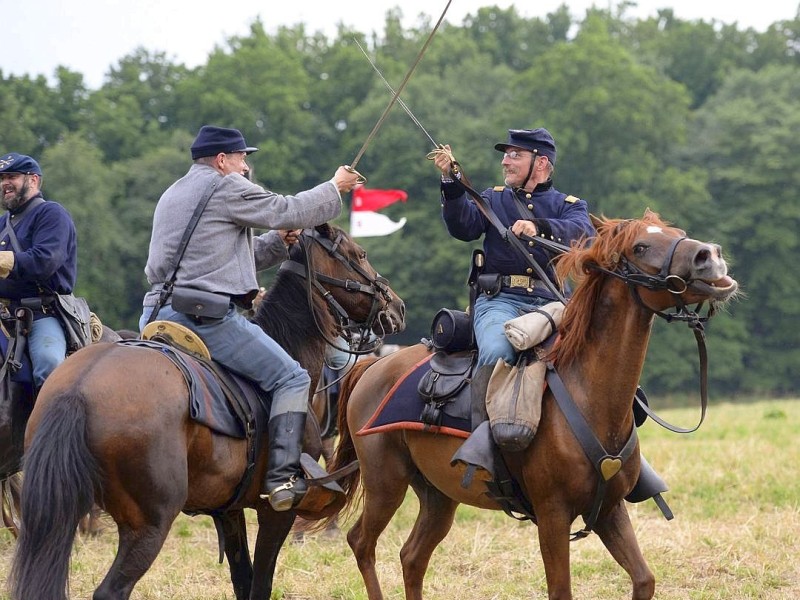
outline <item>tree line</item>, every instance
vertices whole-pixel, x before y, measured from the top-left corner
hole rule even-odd
[[[512,128],[548,127],[557,141],[559,156],[554,178],[557,189],[584,198],[595,215],[638,218],[649,207],[694,237],[720,242],[744,294],[707,325],[711,388],[715,394],[792,394],[800,387],[800,284],[796,275],[800,206],[796,194],[800,172],[800,14],[760,32],[718,22],[680,20],[668,8],[647,19],[630,18],[624,1],[611,10],[594,8],[575,20],[564,5],[543,18],[522,18],[514,8],[483,7],[460,22],[442,24],[401,97],[437,143],[448,143],[475,187],[481,189],[501,183],[500,156],[492,147]],[[141,47],[110,68],[100,89],[88,89],[80,73],[57,67],[52,84],[44,77],[0,75],[0,128],[4,152],[16,151],[37,157],[43,167],[45,196],[69,208],[79,232],[79,294],[86,296],[103,321],[114,328],[136,328],[146,284],[144,273],[153,210],[160,194],[189,168],[189,144],[202,124],[236,127],[260,150],[249,158],[256,181],[279,193],[295,193],[328,178],[339,164],[351,163],[391,96],[357,45],[363,46],[389,82],[397,87],[433,27],[432,18],[422,17],[411,27],[403,26],[401,8],[387,11],[382,33],[363,33],[341,25],[333,38],[297,25],[268,34],[257,19],[246,35],[232,37],[194,69]],[[408,328],[391,342],[410,345],[429,335],[430,321],[439,307],[463,308],[469,299],[466,283],[472,246],[448,237],[441,219],[437,170],[425,157],[432,147],[428,138],[397,105],[358,164],[370,187],[406,189],[410,198],[383,211],[392,218],[407,217],[407,226],[391,236],[359,239],[373,262],[407,303]],[[697,390],[699,365],[693,336],[680,325],[656,323],[642,382],[649,392],[680,394]],[[337,224],[347,229],[349,198]]]

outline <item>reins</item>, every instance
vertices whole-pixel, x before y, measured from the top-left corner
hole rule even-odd
[[[315,325],[327,344],[352,355],[364,355],[372,353],[382,344],[383,336],[372,336],[373,329],[385,303],[391,300],[387,280],[379,276],[373,277],[358,264],[344,256],[338,249],[345,235],[339,232],[335,240],[329,240],[314,229],[306,230],[301,234],[299,242],[304,250],[306,265],[289,258],[280,265],[279,271],[288,271],[300,276],[306,281],[306,288],[309,300],[309,306],[313,306],[312,297],[315,290],[325,300],[337,324],[337,328],[349,345],[349,349],[342,348],[320,324],[316,313],[312,310]],[[362,323],[355,322],[321,282],[344,289],[353,293],[362,293],[372,296],[373,301],[367,319]],[[360,275],[368,284],[352,279],[339,279],[315,271],[313,266],[312,247],[315,242],[325,249],[328,254],[343,264],[347,269]]]
[[[676,275],[670,275],[669,271],[678,244],[687,237],[677,237],[673,242],[658,275],[651,275],[638,268],[622,255],[616,270],[608,270],[594,263],[586,266],[591,269],[622,280],[629,288],[636,302],[643,308],[663,319],[668,323],[685,322],[693,332],[697,344],[700,368],[700,394],[701,414],[698,424],[691,428],[684,428],[671,424],[660,417],[637,395],[635,399],[641,410],[661,426],[675,433],[690,433],[699,429],[706,416],[708,399],[707,386],[707,378],[708,364],[704,325],[714,314],[714,307],[710,304],[706,317],[701,317],[698,311],[702,309],[702,302],[698,304],[695,310],[691,310],[683,301],[682,296],[691,283]],[[642,287],[651,290],[667,290],[675,296],[677,306],[674,314],[660,311],[646,305],[637,291]]]

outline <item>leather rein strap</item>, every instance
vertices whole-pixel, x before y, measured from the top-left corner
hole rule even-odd
[[[691,310],[680,297],[688,288],[691,281],[687,281],[676,275],[670,275],[669,271],[678,244],[687,237],[683,236],[674,239],[658,275],[650,275],[639,269],[622,256],[619,265],[615,271],[605,269],[595,264],[588,266],[594,270],[612,276],[625,282],[639,305],[670,323],[678,321],[686,322],[696,338],[700,368],[700,387],[701,413],[699,421],[694,427],[684,428],[671,424],[660,417],[637,395],[635,399],[642,411],[664,428],[675,433],[691,433],[697,430],[705,420],[708,402],[708,358],[705,338],[704,325],[714,314],[713,306],[709,308],[707,316],[701,317],[697,311],[701,310],[702,302],[695,310]],[[638,291],[640,287],[652,290],[667,290],[675,295],[677,308],[676,313],[668,313],[648,307],[642,300]]]

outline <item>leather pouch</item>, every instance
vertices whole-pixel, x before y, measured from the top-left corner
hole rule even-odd
[[[500,274],[494,273],[488,274],[480,274],[477,278],[477,284],[480,291],[488,296],[492,297],[496,295],[501,291],[502,285],[502,278]]]
[[[174,286],[171,297],[171,303],[173,310],[192,316],[197,317],[220,319],[226,315],[230,307],[231,301],[230,297],[226,295],[194,289],[188,287]]]

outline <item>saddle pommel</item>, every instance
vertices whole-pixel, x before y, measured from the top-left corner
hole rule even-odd
[[[146,325],[141,334],[141,338],[147,340],[159,341],[175,347],[189,354],[210,360],[211,358],[210,352],[207,346],[199,336],[187,327],[176,322],[161,320],[156,320]]]

